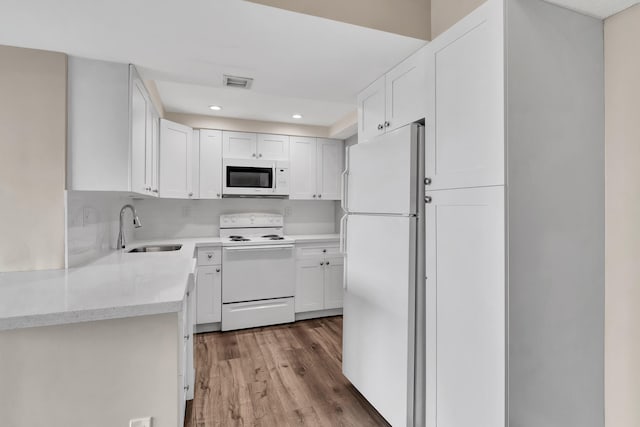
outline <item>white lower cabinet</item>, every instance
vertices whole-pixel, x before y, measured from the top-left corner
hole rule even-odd
[[[342,255],[337,255],[339,251],[337,246],[300,245],[297,249],[295,310],[297,313],[341,308],[343,295],[343,275],[344,261]]]
[[[427,426],[504,426],[505,360],[505,236],[504,187],[473,188],[428,192],[425,212],[426,224],[426,278],[427,336],[426,346],[427,364],[427,402],[426,413],[434,416],[428,420]]]
[[[195,323],[199,325],[213,323],[221,322],[222,298],[222,280],[221,247],[202,247],[197,249],[196,300],[196,310]]]
[[[221,303],[222,281],[222,275],[221,271],[222,267],[220,265],[216,266],[202,266],[198,268],[197,283],[197,293],[196,324],[202,324],[221,322]]]

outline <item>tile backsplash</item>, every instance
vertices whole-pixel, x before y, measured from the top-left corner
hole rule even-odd
[[[124,204],[133,201],[123,193],[100,192],[67,191],[67,266],[73,267],[85,264],[94,260],[115,248],[119,224],[119,211]],[[126,221],[125,226],[125,232],[129,241],[133,240],[131,221]],[[127,212],[127,219],[131,214]]]
[[[144,227],[134,230],[135,240],[147,240],[167,238],[219,236],[219,217],[222,214],[256,212],[284,214],[285,234],[313,234],[336,233],[336,206],[340,202],[328,201],[313,201],[258,199],[239,199],[231,198],[220,200],[188,200],[166,199],[151,199],[135,200],[134,204]]]

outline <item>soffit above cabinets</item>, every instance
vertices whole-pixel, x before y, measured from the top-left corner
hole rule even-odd
[[[196,0],[188,2],[157,1],[153,0],[93,2],[66,0],[63,5],[45,0],[4,0],[0,17],[0,44],[64,52],[70,55],[135,64],[144,79],[157,81],[160,95],[169,108],[189,113],[222,116],[229,116],[239,106],[230,101],[223,102],[215,98],[241,98],[248,111],[232,115],[239,118],[244,114],[254,117],[270,115],[268,119],[292,123],[330,125],[345,114],[345,104],[355,110],[356,94],[372,81],[425,44],[422,40],[238,0]],[[223,74],[254,78],[251,89],[223,88]],[[212,89],[207,98],[193,96],[193,85]],[[274,100],[268,112],[264,112],[265,98]],[[224,109],[216,113],[209,109],[209,105],[221,105]],[[296,120],[290,116],[300,113],[304,119]]]
[[[546,0],[547,2],[571,9],[600,19],[605,19],[634,5],[640,3],[640,0]]]

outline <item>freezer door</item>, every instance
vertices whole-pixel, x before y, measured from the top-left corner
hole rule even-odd
[[[413,214],[417,212],[418,161],[417,146],[422,134],[422,126],[412,124],[375,138],[369,142],[356,144],[349,147],[347,174],[347,210],[351,213]]]
[[[343,315],[343,373],[360,392],[393,427],[413,425],[415,294],[416,230],[417,218],[407,217],[349,215],[346,244],[346,276]]]

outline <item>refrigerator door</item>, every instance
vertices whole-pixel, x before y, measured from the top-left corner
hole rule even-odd
[[[360,392],[393,427],[413,425],[415,295],[417,239],[416,235],[417,217],[349,215],[346,240],[346,274],[343,315],[343,373]]]
[[[349,147],[348,163],[346,176],[347,182],[346,187],[347,209],[349,213],[412,214],[417,212],[418,201],[416,196],[418,192],[418,142],[424,129],[418,124],[412,124],[378,137],[369,142],[361,143]]]

